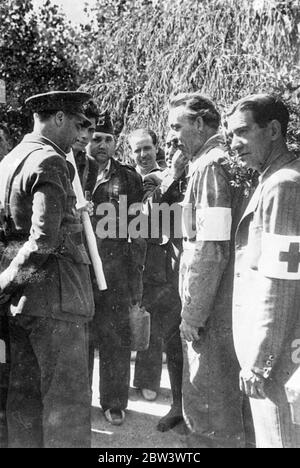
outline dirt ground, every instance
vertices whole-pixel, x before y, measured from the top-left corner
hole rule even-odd
[[[160,393],[157,399],[153,402],[145,401],[138,390],[132,387],[132,382],[134,367],[134,355],[133,353],[131,364],[131,383],[129,403],[124,423],[120,426],[114,426],[107,422],[99,405],[99,389],[98,358],[96,355],[95,360],[93,384],[92,431],[92,448],[184,448],[186,430],[183,422],[173,429],[163,433],[156,430],[156,426],[160,418],[169,411],[171,403],[171,393],[169,380],[165,362],[163,368]]]

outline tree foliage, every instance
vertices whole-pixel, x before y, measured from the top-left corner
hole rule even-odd
[[[0,105],[0,120],[8,123],[13,137],[16,141],[31,126],[31,120],[23,106],[25,99],[31,95],[54,89],[64,90],[69,89],[76,89],[78,82],[78,68],[75,58],[75,50],[72,38],[72,27],[68,25],[64,16],[60,14],[57,6],[52,6],[49,0],[45,1],[43,6],[38,13],[34,13],[32,0],[1,0],[0,7],[0,78],[5,80],[7,91],[7,106]]]
[[[200,90],[217,102],[221,111],[238,98],[251,92],[264,91],[279,93],[289,104],[294,114],[288,138],[294,148],[300,144],[298,108],[300,79],[300,57],[299,53],[300,11],[299,1],[251,0],[166,0],[149,1],[137,0],[98,0],[93,16],[95,21],[82,29],[78,38],[79,64],[86,77],[84,88],[92,92],[102,107],[110,110],[122,138],[133,128],[144,125],[151,126],[162,138],[166,129],[166,104],[171,93]]]
[[[200,91],[210,96],[218,105],[221,111],[238,98],[251,92],[264,91],[279,93],[286,101],[292,112],[292,119],[289,131],[289,145],[294,149],[300,146],[299,114],[300,84],[300,0],[97,0],[95,8],[89,13],[89,21],[80,28],[68,23],[66,19],[49,0],[45,0],[43,8],[37,13],[33,12],[32,0],[2,0],[0,4],[0,78],[5,79],[8,90],[8,106],[0,108],[3,117],[13,122],[16,136],[25,131],[28,124],[28,117],[19,110],[25,98],[29,95],[51,89],[76,89],[77,85],[93,94],[101,109],[110,111],[118,133],[120,147],[126,151],[125,137],[131,129],[144,125],[153,128],[162,139],[166,132],[167,104],[170,94],[182,91]]]

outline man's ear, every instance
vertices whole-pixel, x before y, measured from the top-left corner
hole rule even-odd
[[[274,141],[281,137],[282,137],[281,125],[279,121],[277,120],[272,120],[269,125],[270,125],[271,135],[271,139]]]
[[[204,126],[204,122],[202,117],[201,116],[197,116],[196,120],[195,120],[197,127],[197,128],[199,131],[200,133],[203,130]]]
[[[58,127],[61,127],[63,124],[65,120],[65,115],[63,111],[58,111],[57,113],[56,111],[55,118],[55,122]]]

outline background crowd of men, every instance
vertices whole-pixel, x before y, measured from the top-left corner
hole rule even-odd
[[[167,135],[165,141],[165,159],[161,158],[156,135],[150,128],[138,128],[127,135],[134,166],[122,164],[116,157],[116,139],[109,113],[100,111],[87,93],[58,91],[32,96],[25,102],[34,115],[34,129],[12,150],[6,126],[0,126],[0,143],[1,263],[0,281],[1,303],[1,445],[12,447],[89,447],[91,434],[90,409],[95,348],[99,350],[100,402],[106,420],[115,426],[124,423],[129,395],[131,349],[130,308],[144,306],[151,316],[151,332],[148,350],[137,352],[133,382],[146,400],[155,400],[159,392],[162,367],[162,352],[166,353],[173,402],[169,412],[158,422],[157,431],[167,431],[183,420],[188,428],[187,447],[300,447],[299,406],[300,396],[289,403],[286,385],[299,371],[299,362],[292,358],[295,340],[300,338],[300,287],[299,256],[300,234],[300,162],[286,147],[286,134],[289,117],[288,110],[279,98],[266,94],[248,96],[238,101],[227,113],[222,131],[220,114],[212,100],[198,93],[179,94],[170,98]],[[72,184],[75,169],[66,158],[72,149],[81,183],[87,199],[85,208],[90,213],[107,285],[107,290],[99,290],[86,247],[81,218]],[[181,210],[182,235],[178,236],[177,217],[171,217],[167,232],[162,224],[156,236],[130,236],[128,227],[136,214],[132,207],[138,205],[150,226],[154,206],[166,205]],[[242,186],[234,187],[224,133],[241,165],[257,170],[261,175],[252,197],[246,198]],[[108,206],[116,213],[114,231],[105,236],[99,227],[107,217]],[[127,205],[126,222],[120,210],[125,196]]]

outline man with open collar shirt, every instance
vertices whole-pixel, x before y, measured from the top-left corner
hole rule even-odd
[[[179,154],[177,164],[181,161],[183,167],[189,160],[188,184],[183,203],[183,253],[180,266],[180,289],[182,305],[180,329],[183,343],[184,364],[183,377],[183,406],[184,418],[190,431],[187,444],[194,447],[237,447],[243,445],[244,435],[242,417],[242,400],[238,385],[238,376],[239,368],[233,347],[232,327],[233,245],[233,230],[240,215],[241,204],[230,184],[230,177],[226,165],[226,157],[223,139],[218,133],[220,116],[214,104],[207,98],[198,93],[178,94],[171,98],[169,104],[169,126],[178,141]]]
[[[72,186],[73,168],[66,160],[66,155],[75,141],[82,126],[91,124],[82,113],[82,104],[91,97],[87,93],[55,91],[28,97],[26,104],[34,114],[34,133],[27,134],[18,146],[9,153],[0,164],[0,194],[2,221],[0,290],[2,299],[8,301],[10,352],[11,367],[7,403],[8,447],[89,447],[91,434],[90,417],[90,393],[88,377],[87,334],[87,322],[92,318],[94,311],[93,293],[89,273],[89,259],[83,244],[80,215],[75,208],[76,198]]]
[[[92,200],[94,204],[94,211],[93,222],[98,246],[102,260],[108,290],[101,292],[95,287],[95,302],[96,306],[95,317],[91,325],[90,360],[90,374],[92,370],[94,348],[99,348],[100,362],[100,403],[107,421],[114,425],[121,425],[125,418],[125,410],[127,406],[130,378],[131,343],[129,317],[129,307],[141,303],[142,291],[142,272],[146,247],[144,239],[130,238],[128,227],[133,216],[137,214],[136,210],[140,205],[142,198],[142,179],[134,168],[122,164],[114,158],[116,147],[114,131],[109,114],[106,112],[100,116],[91,142],[87,148],[88,155],[96,160],[98,167],[97,179],[92,194]]]
[[[258,186],[239,224],[236,235],[236,259],[234,285],[233,316],[233,325],[235,349],[241,366],[240,379],[241,390],[249,397],[254,423],[257,446],[261,448],[300,448],[299,398],[300,288],[299,253],[300,239],[300,163],[298,157],[287,149],[286,138],[289,115],[288,109],[279,98],[266,94],[255,94],[241,99],[227,112],[226,125],[231,145],[242,165],[255,169],[260,173]],[[298,374],[298,383],[291,407],[289,406],[287,389]]]

